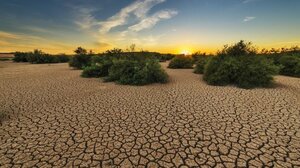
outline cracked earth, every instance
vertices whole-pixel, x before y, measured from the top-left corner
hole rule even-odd
[[[169,84],[156,84],[142,87],[117,85],[113,83],[104,83],[97,79],[85,79],[80,77],[80,71],[71,70],[67,64],[43,65],[17,64],[9,62],[0,62],[0,110],[10,116],[0,124],[0,167],[252,167],[300,167],[300,79],[280,76],[276,77],[276,88],[245,90],[230,86],[226,87],[219,87],[209,86],[204,83],[199,75],[193,74],[191,70],[167,70],[171,80]]]

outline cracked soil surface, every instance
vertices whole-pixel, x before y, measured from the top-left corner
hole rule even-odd
[[[71,70],[67,64],[43,65],[18,64],[9,62],[0,62],[0,110],[10,115],[0,126],[0,167],[171,167],[300,167],[300,79],[280,76],[276,77],[276,88],[245,90],[230,86],[226,87],[209,86],[202,81],[201,76],[192,73],[192,70],[167,70],[171,80],[169,84],[157,84],[139,87],[133,86],[123,86],[112,83],[103,83],[98,79],[85,79],[80,77],[80,71]]]

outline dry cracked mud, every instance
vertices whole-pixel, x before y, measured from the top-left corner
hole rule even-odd
[[[167,84],[156,84],[142,87],[117,85],[113,83],[104,83],[97,79],[85,79],[80,77],[80,71],[70,70],[67,64],[43,65],[18,64],[9,62],[0,62],[0,109],[9,115],[9,119],[5,120],[0,127],[0,167],[300,167],[300,79],[280,76],[276,77],[276,88],[245,90],[230,86],[226,87],[219,87],[209,86],[204,83],[199,75],[193,74],[191,70],[174,70],[166,69],[172,81]]]

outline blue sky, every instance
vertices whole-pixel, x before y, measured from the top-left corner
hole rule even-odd
[[[214,52],[225,44],[230,44],[243,39],[254,43],[261,48],[280,47],[285,46],[300,45],[300,0],[294,0],[175,0],[71,0],[0,0],[0,52],[21,51],[27,51],[38,48],[51,53],[71,53],[78,45],[99,52],[116,47],[125,49],[131,44],[136,44],[138,49],[173,53],[192,52],[199,50],[210,52]]]

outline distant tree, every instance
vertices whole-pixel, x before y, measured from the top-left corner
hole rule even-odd
[[[74,52],[78,55],[86,55],[87,54],[87,50],[81,47],[78,47]]]
[[[130,47],[130,52],[135,52],[136,45],[135,44],[131,44]]]
[[[122,49],[116,48],[115,48],[111,50],[107,50],[106,53],[107,54],[119,54],[123,52]]]
[[[88,54],[90,55],[94,55],[96,54],[92,51],[94,50],[89,50]]]
[[[92,55],[90,54],[88,54],[87,50],[81,47],[78,47],[74,52],[77,54],[71,58],[69,63],[70,67],[72,67],[76,69],[82,69],[86,67],[91,65]]]

